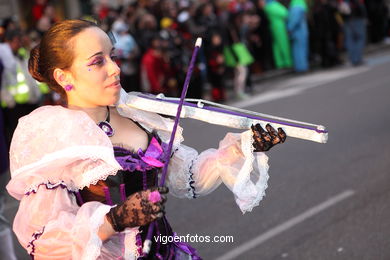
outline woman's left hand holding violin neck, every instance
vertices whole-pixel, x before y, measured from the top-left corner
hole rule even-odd
[[[287,136],[286,135],[282,128],[278,128],[278,132],[269,124],[266,125],[266,131],[262,128],[260,124],[255,124],[257,125],[252,125],[251,127],[253,134],[254,140],[253,147],[255,148],[254,152],[262,152],[270,150],[271,148],[277,144],[286,142],[285,141]]]

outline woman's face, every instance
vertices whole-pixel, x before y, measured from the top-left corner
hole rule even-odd
[[[116,103],[119,97],[121,87],[119,79],[120,73],[120,69],[114,60],[114,48],[107,34],[99,28],[95,27],[90,27],[77,34],[72,40],[72,46],[74,54],[74,60],[69,70],[72,78],[73,89],[67,92],[69,104],[82,107],[93,107],[110,105]]]

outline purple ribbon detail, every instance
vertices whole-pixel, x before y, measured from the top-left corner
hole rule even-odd
[[[162,155],[163,151],[162,147],[160,145],[155,137],[153,137],[145,153],[140,149],[138,150],[138,154],[141,159],[141,160],[150,165],[155,167],[160,168],[164,166],[164,163],[158,160],[157,158],[158,158]]]
[[[158,140],[154,137],[153,137],[146,151],[144,153],[140,148],[136,154],[126,149],[118,147],[117,149],[124,151],[128,155],[122,156],[117,156],[116,159],[121,166],[124,170],[132,172],[137,171],[147,171],[157,167],[160,168],[164,165],[163,161],[165,156],[166,147],[166,143],[159,144]]]

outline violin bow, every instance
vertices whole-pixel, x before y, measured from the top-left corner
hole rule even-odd
[[[200,48],[202,44],[202,39],[197,37],[191,59],[190,64],[187,71],[185,80],[181,95],[176,108],[176,115],[173,128],[170,139],[169,144],[167,149],[165,161],[159,186],[164,186],[167,172],[168,166],[171,156],[172,149],[175,136],[179,122],[182,109],[184,101],[189,85],[192,73],[194,68],[197,55]],[[150,224],[148,231],[147,236],[144,242],[143,249],[143,253],[147,255],[150,251],[152,242],[152,237],[154,226],[157,224],[154,222]]]
[[[251,125],[260,124],[264,129],[267,124],[271,124],[275,128],[281,127],[285,132],[287,136],[316,142],[321,143],[326,143],[328,139],[328,132],[324,126],[280,117],[237,108],[200,99],[185,99],[198,51],[201,45],[201,38],[197,38],[195,46],[185,80],[183,89],[180,98],[165,97],[163,94],[156,95],[134,92],[127,97],[126,106],[150,112],[171,116],[175,116],[175,120],[168,147],[167,156],[160,181],[160,186],[164,186],[170,157],[174,139],[180,118],[190,118],[218,125],[241,129],[250,129]],[[155,223],[154,221],[149,227],[148,233],[143,248],[143,253],[147,255],[150,250],[152,242],[151,239]]]

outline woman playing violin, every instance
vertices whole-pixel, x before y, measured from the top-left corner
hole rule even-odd
[[[60,94],[67,106],[42,106],[20,120],[12,141],[10,156],[12,178],[7,187],[10,194],[21,202],[14,223],[14,230],[20,242],[32,257],[39,259],[147,259],[199,259],[194,249],[183,243],[160,244],[154,241],[149,255],[143,255],[142,246],[149,225],[155,222],[154,235],[174,235],[165,215],[164,206],[168,192],[176,197],[195,198],[210,193],[223,182],[233,193],[236,202],[243,212],[252,210],[259,202],[264,194],[267,178],[267,156],[263,153],[277,143],[284,142],[286,136],[281,128],[277,131],[268,125],[264,131],[259,124],[241,134],[228,133],[217,149],[209,149],[200,153],[181,143],[183,139],[180,131],[176,134],[165,187],[157,187],[157,183],[164,161],[166,148],[173,121],[156,114],[118,105],[125,103],[126,96],[132,94],[123,92],[119,79],[120,70],[115,61],[115,49],[108,35],[94,23],[81,20],[68,20],[55,24],[43,37],[39,45],[32,50],[28,68],[34,78],[49,85],[52,90]],[[242,178],[250,175],[255,178]]]

